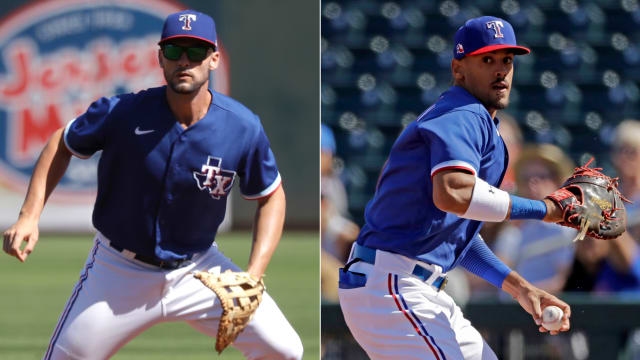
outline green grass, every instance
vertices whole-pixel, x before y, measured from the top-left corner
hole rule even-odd
[[[0,261],[0,359],[41,359],[44,353],[59,316],[78,278],[92,244],[91,235],[83,236],[42,236],[34,252],[24,264],[1,252]],[[266,283],[269,292],[302,339],[305,350],[305,359],[319,359],[320,317],[318,233],[285,233],[267,271]],[[119,351],[114,359],[208,359],[218,356],[213,347],[215,340],[199,333],[184,323],[164,323],[153,327],[136,338]],[[250,233],[230,233],[219,236],[218,240],[221,250],[239,266],[246,268],[250,246]],[[228,347],[223,353],[222,359],[244,359],[239,351]]]

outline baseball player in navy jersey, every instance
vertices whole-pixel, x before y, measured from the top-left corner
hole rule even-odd
[[[541,324],[541,310],[550,305],[559,306],[564,311],[562,329],[551,334],[569,330],[570,306],[554,296],[533,286],[499,260],[489,249],[478,233],[484,221],[500,222],[509,219],[561,220],[560,210],[549,200],[539,201],[512,196],[498,188],[507,169],[508,153],[499,132],[499,119],[495,117],[497,110],[507,107],[514,71],[514,56],[530,53],[529,49],[517,45],[512,26],[505,20],[486,16],[469,20],[456,32],[451,66],[454,83],[439,99],[404,130],[394,144],[380,177],[375,194],[365,210],[365,223],[351,252],[350,259],[340,273],[339,298],[346,322],[355,338],[372,359],[496,359],[496,356],[451,298],[442,290],[446,283],[446,272],[459,265],[512,295],[537,325]],[[540,332],[548,331],[540,325]]]
[[[163,27],[158,58],[167,82],[167,86],[96,100],[84,113],[54,133],[37,162],[18,221],[4,233],[4,251],[24,262],[33,250],[38,238],[38,220],[46,200],[65,171],[71,155],[86,159],[97,151],[102,151],[98,169],[98,191],[92,219],[98,233],[86,264],[54,331],[44,359],[106,359],[138,334],[159,322],[184,321],[206,335],[216,337],[221,308],[215,294],[191,275],[195,270],[241,270],[220,252],[213,240],[224,217],[227,197],[232,186],[237,182],[243,197],[257,201],[252,248],[247,271],[254,278],[262,277],[281,236],[285,211],[285,197],[275,159],[258,117],[243,105],[209,88],[209,72],[218,66],[219,58],[214,20],[207,15],[189,10],[168,16]],[[250,359],[301,359],[303,350],[300,339],[270,296],[266,293],[249,326],[235,340],[234,346]]]

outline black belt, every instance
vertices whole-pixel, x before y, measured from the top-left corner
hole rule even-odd
[[[161,260],[154,257],[148,256],[141,254],[130,252],[135,255],[133,258],[144,263],[168,270],[172,270],[180,268],[185,266],[189,264],[191,259],[191,255],[184,259],[174,260]],[[109,245],[114,249],[122,253],[125,249],[117,245],[110,243]]]

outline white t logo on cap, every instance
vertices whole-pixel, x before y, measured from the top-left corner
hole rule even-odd
[[[191,21],[196,21],[196,15],[192,14],[183,14],[179,16],[179,21],[185,22],[182,28],[184,30],[192,30],[191,25]]]
[[[492,29],[495,31],[494,38],[503,38],[504,36],[501,31],[501,27],[504,27],[504,25],[501,21],[497,20],[495,21],[491,21],[486,23],[488,29]]]

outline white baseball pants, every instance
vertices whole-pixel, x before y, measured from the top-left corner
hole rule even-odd
[[[434,270],[434,275],[425,281],[411,274],[411,270],[418,262],[400,255],[377,250],[374,265],[361,262],[354,264],[349,270],[367,275],[365,286],[339,289],[340,305],[347,324],[354,337],[371,359],[405,360],[418,359],[459,360],[463,359],[484,360],[498,359],[479,333],[463,315],[460,309],[449,295],[431,286],[429,281],[442,274],[439,266],[419,263]]]
[[[143,331],[160,322],[184,321],[205,335],[215,338],[222,309],[216,295],[192,276],[192,272],[198,270],[209,270],[219,265],[222,271],[230,268],[239,271],[241,270],[220,252],[215,244],[207,251],[194,256],[191,264],[175,270],[162,270],[142,262],[128,258],[108,245],[108,241],[98,234],[85,266],[56,326],[44,359],[106,359],[112,356],[123,346]],[[249,359],[301,359],[303,351],[302,344],[299,337],[270,296],[265,292],[261,303],[250,323],[232,345],[238,349]]]

